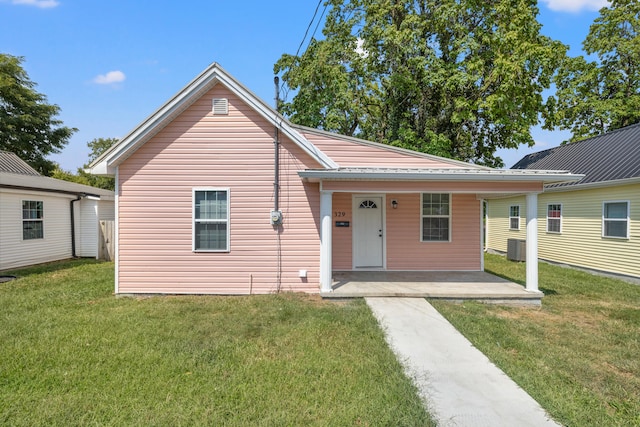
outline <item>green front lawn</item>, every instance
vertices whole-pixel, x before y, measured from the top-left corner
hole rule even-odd
[[[208,425],[241,426],[418,426],[432,425],[414,389],[386,344],[383,335],[363,300],[346,303],[323,302],[319,297],[289,294],[244,297],[178,296],[139,298],[116,298],[113,294],[113,264],[84,261],[62,262],[13,272],[21,278],[0,285],[0,425],[23,426],[114,425],[177,426]]]
[[[472,303],[458,305],[434,301],[433,305],[471,341],[542,405],[557,421],[570,426],[640,426],[640,286],[561,267],[539,263],[540,288],[545,292],[541,309],[503,307]],[[524,284],[525,266],[495,255],[487,255],[485,266],[487,271]]]

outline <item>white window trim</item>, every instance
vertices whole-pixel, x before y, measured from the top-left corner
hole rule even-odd
[[[420,204],[419,208],[420,210],[419,214],[420,222],[420,230],[419,241],[422,243],[452,243],[452,223],[453,209],[452,194],[444,192],[420,192]],[[434,218],[448,218],[448,240],[423,240],[423,220],[425,217]],[[449,198],[449,215],[423,215],[424,194],[447,194]]]
[[[521,207],[518,203],[518,205],[510,205],[509,208],[509,230],[519,231],[520,229],[521,215],[520,217]],[[518,208],[518,216],[511,216],[511,210],[514,206]],[[515,228],[511,227],[511,220],[517,218],[518,222],[518,224],[517,228]]]
[[[212,187],[194,187],[192,190],[192,199],[191,203],[192,217],[192,251],[199,253],[211,252],[212,253],[226,253],[230,252],[230,236],[231,232],[230,225],[230,188]],[[196,230],[195,226],[196,222],[195,213],[195,199],[197,191],[225,191],[227,194],[227,213],[226,222],[227,226],[226,245],[226,249],[222,250],[210,249],[196,249]],[[207,222],[221,222],[221,220],[208,220]]]
[[[602,213],[601,236],[603,238],[608,239],[629,240],[630,236],[630,200],[608,200],[602,202]],[[624,219],[612,218],[605,218],[605,205],[610,203],[626,203],[627,207],[626,218]],[[627,225],[626,230],[627,232],[625,237],[615,236],[611,236],[605,235],[605,221],[621,222],[625,221]]]
[[[564,208],[562,203],[547,203],[546,208],[546,232],[552,234],[562,234],[563,226],[563,218]],[[547,215],[549,215],[549,206],[553,206],[551,205],[556,205],[560,206],[560,217],[558,218],[551,218]],[[549,229],[549,219],[558,219],[560,223],[560,226],[558,231],[550,230]]]
[[[44,240],[45,236],[44,223],[44,213],[45,209],[44,204],[44,200],[27,199],[23,199],[20,204],[21,210],[21,240],[26,242],[27,241],[39,241]],[[38,202],[42,203],[42,218],[36,219],[23,219],[24,207],[23,209],[24,202]],[[42,226],[42,237],[38,237],[30,239],[24,239],[24,221],[37,222],[41,222]]]

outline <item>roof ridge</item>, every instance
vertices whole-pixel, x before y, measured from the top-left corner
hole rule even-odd
[[[511,168],[512,169],[517,165],[527,159],[533,156],[539,156],[544,153],[548,153],[558,151],[563,151],[570,147],[574,147],[584,145],[583,143],[592,142],[595,140],[622,132],[628,131],[636,127],[640,127],[640,122],[624,127],[605,132],[601,134],[580,140],[572,142],[563,141],[560,145],[546,149],[530,153],[524,156],[514,164]]]

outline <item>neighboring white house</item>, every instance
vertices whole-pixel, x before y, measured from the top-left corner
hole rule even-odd
[[[13,153],[0,150],[0,270],[4,270],[74,257],[90,257],[97,258],[100,252],[100,220],[114,220],[114,193],[110,191],[42,176]]]

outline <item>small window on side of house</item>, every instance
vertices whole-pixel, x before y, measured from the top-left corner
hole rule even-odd
[[[547,204],[547,232],[554,233],[561,233],[562,227],[562,204]]]
[[[518,205],[512,205],[509,209],[509,229],[514,230],[519,230],[520,228],[520,206]]]
[[[197,188],[193,190],[193,250],[197,252],[229,252],[229,189],[205,188]]]
[[[423,193],[421,207],[421,242],[449,242],[451,239],[451,198],[449,193]]]
[[[44,239],[44,231],[43,222],[44,216],[43,201],[23,200],[22,203],[22,224],[23,240]]]
[[[629,237],[629,201],[607,201],[609,202],[603,202],[602,237],[628,239]]]

